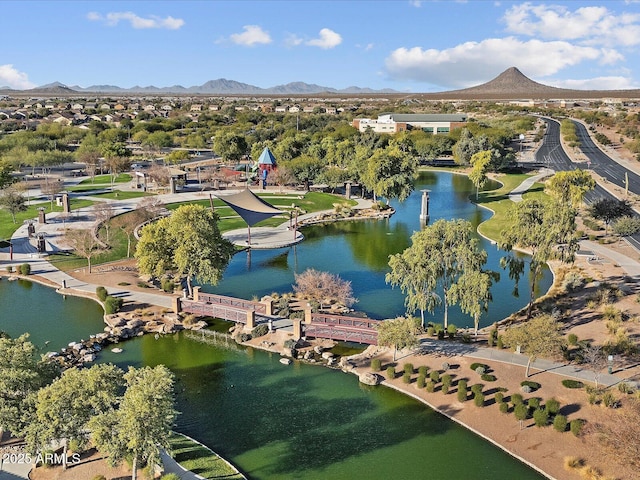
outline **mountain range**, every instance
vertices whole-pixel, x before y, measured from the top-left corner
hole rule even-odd
[[[308,95],[373,95],[378,94],[412,96],[435,100],[503,100],[526,99],[565,99],[614,98],[633,98],[640,99],[640,89],[630,90],[576,90],[559,88],[546,85],[531,80],[515,67],[511,67],[490,81],[470,88],[434,93],[404,93],[389,89],[377,90],[353,86],[343,89],[339,89],[301,82],[294,82],[267,88],[263,88],[248,84],[226,79],[211,80],[201,85],[188,87],[177,85],[166,87],[151,86],[124,88],[112,85],[93,85],[85,88],[78,86],[69,87],[61,83],[56,82],[28,90],[13,90],[6,87],[0,87],[0,94],[13,95],[77,96],[84,94],[111,95],[130,95],[134,94],[157,95]]]

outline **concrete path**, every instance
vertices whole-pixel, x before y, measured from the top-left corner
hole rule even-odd
[[[522,195],[527,191],[537,182],[543,178],[553,175],[554,171],[547,168],[543,168],[537,175],[530,177],[526,179],[519,185],[515,188],[508,194],[508,198],[514,202],[521,202],[523,199]]]
[[[636,259],[631,258],[627,256],[609,248],[605,245],[588,240],[580,240],[580,246],[581,250],[585,250],[593,252],[597,256],[607,258],[617,265],[618,265],[630,276],[640,279],[640,262]]]
[[[515,353],[508,350],[499,350],[494,348],[480,347],[470,344],[451,344],[432,339],[422,339],[418,350],[423,353],[446,356],[458,355],[481,360],[493,361],[520,366],[525,368],[528,362],[528,356]],[[624,376],[624,370],[619,369],[614,362],[613,367],[614,374],[609,374],[603,371],[597,373],[581,366],[555,362],[544,359],[539,359],[531,364],[530,373],[534,380],[536,372],[544,372],[553,373],[568,378],[590,383],[594,383],[597,374],[599,385],[610,387],[625,382],[637,389],[640,385],[640,379]]]

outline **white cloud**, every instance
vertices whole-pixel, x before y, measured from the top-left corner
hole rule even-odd
[[[3,65],[0,65],[0,86],[7,86],[14,89],[27,89],[34,88],[36,85],[29,81],[26,73],[18,71],[12,64],[7,64]]]
[[[289,34],[285,39],[285,45],[289,47],[293,47],[301,45],[303,43],[303,39],[294,34]]]
[[[613,46],[631,46],[640,44],[640,14],[623,13],[618,16],[602,6],[581,7],[571,11],[564,6],[524,3],[512,7],[506,11],[503,19],[509,32],[543,39],[574,40],[579,41],[583,44]]]
[[[116,26],[122,21],[127,21],[135,29],[163,29],[176,30],[180,28],[185,24],[184,20],[176,18],[170,16],[163,18],[153,15],[146,18],[141,17],[132,12],[112,12],[108,13],[104,16],[96,12],[89,12],[86,19],[93,21],[101,21],[110,26]]]
[[[230,35],[231,40],[238,45],[249,46],[253,46],[257,44],[268,44],[272,42],[271,38],[268,32],[264,31],[259,25],[245,25],[243,28],[244,32]]]
[[[342,43],[342,39],[341,35],[327,28],[322,28],[319,33],[319,38],[313,39],[306,42],[307,45],[312,46],[316,46],[323,49],[330,49],[336,47]]]
[[[628,77],[616,76],[605,76],[588,79],[578,80],[569,79],[553,81],[553,85],[558,87],[571,89],[586,90],[616,90],[635,89],[639,88],[639,84]]]
[[[420,8],[422,4],[422,0],[409,0],[409,4],[414,7],[419,8]]]
[[[391,77],[398,80],[412,80],[441,86],[462,88],[485,82],[509,67],[516,66],[528,77],[542,77],[552,75],[566,67],[578,64],[587,60],[610,60],[616,58],[612,52],[586,46],[578,46],[567,42],[559,41],[546,42],[538,40],[529,40],[524,42],[514,37],[488,39],[478,42],[467,42],[448,49],[440,50],[432,49],[424,50],[420,47],[406,48],[398,48],[385,60],[386,70]]]

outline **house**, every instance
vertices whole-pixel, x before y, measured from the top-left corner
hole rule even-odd
[[[114,110],[118,111],[122,111],[127,109],[126,108],[124,105],[120,104],[116,104],[114,107]]]
[[[299,113],[300,111],[300,107],[298,106],[293,106],[289,108],[289,113]]]
[[[468,117],[464,114],[380,114],[377,119],[370,119],[362,118],[353,120],[353,126],[361,132],[371,129],[377,133],[394,133],[407,130],[416,129],[420,129],[426,132],[436,134],[446,134],[455,128],[462,128],[466,123]]]
[[[83,111],[84,107],[82,104],[78,103],[75,103],[71,105],[71,110],[75,111],[79,111],[79,112]]]
[[[105,104],[101,104],[99,108],[101,110],[111,110],[111,106],[109,104],[103,103]]]
[[[325,113],[327,114],[331,114],[335,115],[337,112],[336,108],[334,107],[326,107],[325,109]]]
[[[192,104],[190,108],[190,112],[201,112],[202,110],[202,104]]]
[[[276,106],[275,108],[275,112],[278,113],[286,113],[288,110],[288,106]]]

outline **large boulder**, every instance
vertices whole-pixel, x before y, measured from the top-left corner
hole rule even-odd
[[[365,372],[359,375],[359,381],[364,384],[374,386],[379,384],[381,380],[381,378],[378,374],[371,372]]]

